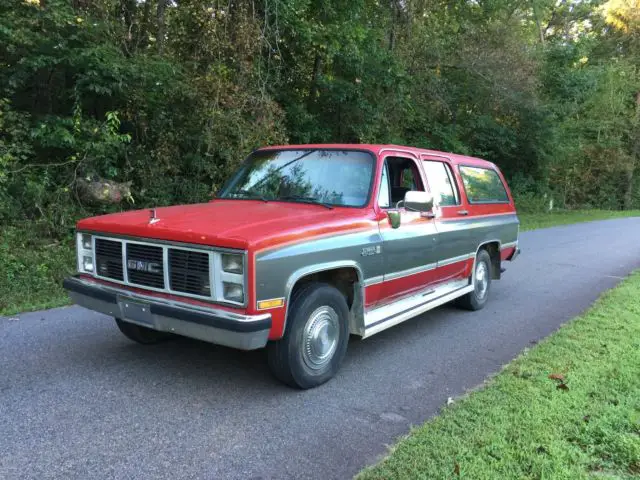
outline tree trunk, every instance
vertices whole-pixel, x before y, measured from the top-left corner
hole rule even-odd
[[[309,106],[313,104],[318,91],[318,82],[322,67],[322,58],[320,53],[316,53],[314,63],[311,81],[311,86],[309,94],[309,100],[308,104]]]
[[[624,199],[624,209],[629,210],[633,208],[633,192],[635,172],[636,165],[640,162],[640,90],[636,94],[636,112],[632,137],[632,143],[631,160],[626,173],[626,185]]]
[[[540,16],[538,6],[537,8],[536,1],[532,0],[532,7],[536,25],[539,35],[540,43],[543,44],[545,43],[544,33],[542,27],[540,20]]]
[[[159,0],[157,8],[157,34],[156,38],[157,46],[157,50],[160,55],[162,55],[164,50],[165,32],[165,12],[168,5],[169,0]]]
[[[135,49],[137,50],[146,47],[148,44],[148,33],[149,25],[151,21],[151,0],[146,0],[144,3],[143,16],[139,30],[137,35]]]

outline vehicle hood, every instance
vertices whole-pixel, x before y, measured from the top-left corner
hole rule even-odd
[[[137,210],[88,218],[77,223],[78,230],[102,233],[231,248],[265,248],[307,237],[363,228],[370,228],[373,224],[373,213],[360,209],[337,207],[331,210],[322,206],[288,202],[216,199],[208,203],[155,208],[157,221],[151,223],[151,209]]]

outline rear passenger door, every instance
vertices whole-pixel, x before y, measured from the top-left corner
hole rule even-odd
[[[469,227],[468,209],[465,205],[453,167],[446,157],[422,156],[422,163],[429,189],[433,195],[437,206],[435,210],[436,216],[435,222],[438,233],[438,260],[437,274],[438,282],[443,282],[465,277],[470,274],[470,255],[473,250]]]

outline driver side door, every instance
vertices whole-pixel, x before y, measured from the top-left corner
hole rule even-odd
[[[418,212],[409,211],[400,204],[399,209],[401,220],[399,228],[392,228],[386,215],[380,222],[380,233],[383,243],[384,266],[385,272],[382,285],[380,303],[388,303],[425,288],[436,281],[437,253],[437,231],[434,219],[428,215]],[[385,157],[378,198],[378,207],[384,211],[395,208],[398,202],[404,199],[405,192],[413,190],[425,191],[425,183],[423,173],[417,160],[410,157],[393,154]]]

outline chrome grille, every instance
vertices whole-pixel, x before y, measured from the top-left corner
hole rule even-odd
[[[209,254],[189,250],[183,250],[170,248],[168,253],[170,289],[176,291],[198,295],[211,296],[211,291],[209,269]]]
[[[143,240],[106,237],[93,235],[95,269],[94,276],[118,283],[160,292],[174,293],[178,295],[229,304],[246,306],[246,294],[243,302],[227,300],[224,296],[224,282],[242,283],[246,293],[246,258],[243,263],[245,269],[242,274],[231,273],[223,271],[220,257],[226,253],[241,254],[245,252],[233,249],[175,245],[162,242],[148,242]]]
[[[95,257],[97,275],[122,281],[124,280],[123,272],[122,253],[122,242],[103,239],[100,238],[95,240]]]
[[[127,275],[130,283],[164,289],[164,272],[163,249],[162,247],[153,246],[134,243],[127,243],[126,251],[127,259]]]

